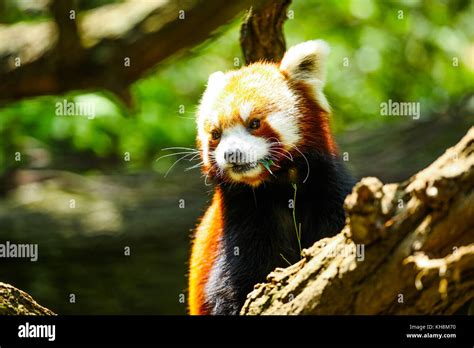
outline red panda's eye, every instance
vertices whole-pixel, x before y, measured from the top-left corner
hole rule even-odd
[[[221,135],[219,131],[217,130],[212,130],[211,135],[211,136],[213,140],[217,140],[219,139]]]
[[[258,129],[260,126],[260,120],[258,119],[254,119],[250,122],[249,127],[251,129]]]

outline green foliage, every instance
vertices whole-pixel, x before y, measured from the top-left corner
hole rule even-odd
[[[472,91],[474,63],[472,38],[474,33],[474,3],[469,1],[388,1],[355,0],[335,1],[293,1],[285,28],[288,46],[310,39],[323,38],[332,46],[326,92],[334,111],[333,126],[337,132],[356,126],[376,126],[395,119],[380,116],[380,103],[388,101],[421,102],[421,117],[426,118],[434,111],[440,111]],[[15,151],[26,151],[31,146],[44,148],[55,155],[88,153],[98,158],[115,158],[117,162],[132,169],[151,167],[161,171],[170,165],[167,161],[155,161],[161,148],[171,146],[193,146],[195,134],[194,113],[209,74],[217,70],[228,70],[240,67],[243,62],[239,45],[239,27],[241,18],[237,18],[218,35],[200,46],[168,61],[131,87],[135,107],[131,110],[122,107],[115,97],[100,92],[44,97],[16,102],[0,109],[0,167],[3,172],[15,164],[11,160]],[[56,103],[64,100],[93,102],[96,106],[96,117],[56,116]],[[122,161],[125,152],[131,153],[131,162]],[[14,20],[26,20],[15,13]],[[395,122],[407,122],[398,118]]]

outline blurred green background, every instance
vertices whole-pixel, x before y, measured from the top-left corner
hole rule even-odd
[[[8,282],[29,292],[42,304],[60,313],[107,314],[178,314],[186,312],[181,300],[186,288],[186,266],[190,232],[209,199],[210,188],[205,186],[198,170],[186,171],[179,165],[164,179],[163,174],[177,158],[170,157],[156,162],[162,148],[174,146],[194,146],[195,128],[194,113],[209,74],[215,71],[235,69],[244,64],[239,43],[239,29],[242,17],[238,17],[205,42],[168,59],[131,86],[134,107],[128,109],[113,95],[100,91],[75,92],[64,95],[33,98],[3,105],[0,109],[0,177],[3,181],[0,202],[0,241],[38,242],[41,259],[36,263],[14,260],[0,260],[0,281]],[[332,125],[342,151],[347,151],[351,157],[349,164],[356,177],[374,175],[386,180],[403,180],[436,158],[444,148],[453,145],[472,124],[474,67],[474,1],[383,1],[353,0],[337,1],[293,0],[284,29],[288,47],[306,40],[322,38],[331,44],[326,93],[333,110]],[[1,4],[0,23],[9,24],[25,21],[41,21],[48,17],[47,13],[28,8],[23,1],[3,0]],[[380,116],[380,103],[389,101],[421,102],[421,119]],[[96,118],[55,116],[55,104],[64,100],[93,102],[96,106]],[[81,9],[86,10],[112,1],[82,1]],[[68,209],[69,199],[75,199],[78,209]],[[15,151],[24,154],[21,163],[14,160]],[[77,303],[69,303],[70,293],[76,294]],[[131,246],[131,256],[124,256],[125,246]],[[185,208],[178,207],[181,198],[186,202]],[[130,153],[130,161],[124,160],[124,153]]]

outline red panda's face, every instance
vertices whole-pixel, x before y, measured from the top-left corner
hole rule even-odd
[[[228,73],[217,72],[210,76],[207,89],[202,98],[198,113],[198,141],[203,161],[203,171],[208,175],[224,181],[242,183],[254,186],[258,186],[281,169],[280,162],[292,158],[305,136],[309,123],[304,120],[309,111],[301,98],[311,98],[323,111],[329,108],[322,92],[324,81],[323,63],[328,51],[327,45],[321,41],[310,41],[294,47],[287,52],[280,65],[265,63],[254,64]],[[295,87],[301,83],[310,92],[304,96]]]

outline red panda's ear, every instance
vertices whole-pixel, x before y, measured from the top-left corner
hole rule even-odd
[[[329,111],[329,106],[325,97],[322,91],[326,80],[326,63],[330,50],[329,44],[322,40],[314,40],[312,41],[307,41],[292,47],[286,52],[280,64],[280,70],[286,73],[289,79],[295,81],[300,81],[305,83],[311,87],[317,100],[323,109]]]
[[[225,81],[225,74],[221,71],[216,71],[209,76],[207,84],[207,88],[210,89],[221,88]]]
[[[226,82],[226,78],[224,73],[220,71],[216,71],[210,75],[208,80],[206,89],[201,99],[200,103],[198,116],[201,115],[204,117],[212,112],[213,108],[213,104],[215,100],[217,95],[220,93]]]
[[[324,40],[311,40],[291,47],[285,54],[281,62],[280,67],[281,71],[286,71],[290,78],[297,80],[307,80],[318,79],[324,86],[326,74],[326,61],[330,51],[329,45]]]

